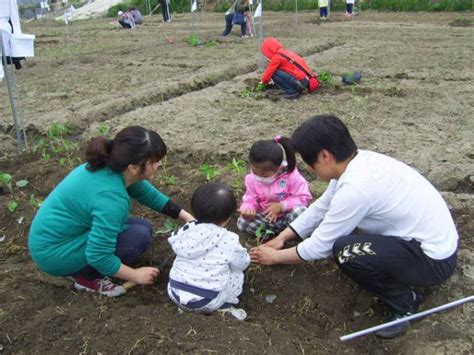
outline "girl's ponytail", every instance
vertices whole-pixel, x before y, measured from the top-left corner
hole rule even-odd
[[[90,171],[94,171],[98,170],[107,166],[112,148],[113,144],[113,140],[109,140],[102,136],[98,136],[100,137],[93,138],[89,143],[86,149],[86,153],[87,169]]]
[[[287,164],[286,171],[290,173],[295,169],[296,165],[296,157],[295,152],[292,146],[291,141],[290,139],[286,137],[282,137],[277,135],[274,139],[275,143],[276,143],[282,146],[285,152]]]

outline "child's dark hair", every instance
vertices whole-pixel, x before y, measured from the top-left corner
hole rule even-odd
[[[237,206],[235,197],[232,191],[224,183],[208,183],[197,188],[193,194],[191,201],[191,209],[194,216],[199,222],[206,223],[220,224],[226,221],[230,218],[235,211]]]
[[[131,164],[140,166],[143,171],[148,161],[156,162],[162,159],[166,155],[167,151],[166,145],[160,136],[155,132],[139,126],[131,126],[121,130],[113,140],[109,140],[102,136],[97,137],[91,140],[88,145],[86,151],[87,170],[91,171],[95,171],[102,168],[107,167],[116,172],[123,172]]]
[[[292,146],[289,138],[277,136],[275,139],[258,141],[252,145],[249,154],[249,160],[252,165],[260,166],[270,163],[272,168],[277,168],[281,165],[286,155],[287,166],[286,171],[291,172],[296,168],[296,159],[295,152]]]
[[[332,154],[337,162],[345,161],[356,153],[357,147],[346,126],[340,119],[332,115],[324,114],[315,116],[302,123],[295,131],[292,136],[291,142],[296,151],[300,154],[305,163],[312,165],[316,162],[319,154],[321,150],[327,150]]]

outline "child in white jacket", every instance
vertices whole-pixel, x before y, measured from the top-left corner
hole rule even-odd
[[[176,255],[170,274],[170,278],[168,286],[168,294],[170,298],[177,306],[186,311],[201,313],[210,313],[218,310],[229,313],[239,320],[244,320],[247,315],[244,310],[235,307],[239,302],[238,297],[242,292],[244,277],[243,271],[249,266],[250,260],[247,250],[240,245],[238,235],[229,231],[224,228],[231,216],[236,211],[236,201],[233,193],[226,185],[219,183],[209,183],[200,187],[194,192],[191,203],[192,211],[197,220],[189,222],[182,227],[169,238],[169,242]]]

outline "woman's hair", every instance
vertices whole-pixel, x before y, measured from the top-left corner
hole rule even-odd
[[[97,137],[91,140],[87,146],[86,153],[87,169],[90,171],[95,171],[102,168],[107,167],[116,172],[122,172],[131,164],[140,166],[143,172],[147,161],[157,162],[163,158],[167,153],[167,149],[165,143],[157,133],[139,126],[130,126],[119,131],[113,140],[109,140],[102,136]]]
[[[285,164],[283,161],[286,160],[286,166],[287,172],[292,172],[296,166],[296,158],[295,153],[289,138],[277,136],[275,139],[258,141],[252,145],[249,154],[249,160],[252,165],[261,166],[268,165],[276,169]]]
[[[321,150],[326,150],[332,154],[337,162],[342,162],[354,155],[357,151],[357,147],[346,126],[340,119],[335,116],[326,114],[322,114],[313,117],[302,123],[293,133],[291,142],[296,151],[300,154],[305,163],[312,165],[316,162],[319,154]]]
[[[193,194],[191,201],[191,209],[194,216],[198,221],[198,222],[207,223],[219,224],[226,221],[230,218],[235,211],[237,206],[235,197],[232,191],[224,183],[208,183],[197,188]]]

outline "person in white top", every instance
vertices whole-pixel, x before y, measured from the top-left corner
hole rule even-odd
[[[209,183],[200,187],[194,192],[191,203],[193,214],[197,220],[186,224],[169,238],[169,242],[176,255],[170,274],[170,280],[168,286],[168,294],[170,298],[177,306],[186,311],[202,313],[210,313],[218,310],[229,313],[239,320],[245,320],[247,315],[244,310],[235,307],[239,302],[238,296],[242,293],[244,278],[244,270],[250,265],[250,258],[246,249],[240,245],[238,235],[224,228],[236,210],[236,202],[234,194],[222,183]]]
[[[333,256],[340,269],[361,286],[377,295],[388,308],[388,320],[393,320],[416,312],[420,301],[415,288],[438,285],[447,280],[454,271],[457,259],[458,234],[448,208],[438,191],[419,173],[405,164],[382,154],[358,149],[344,123],[335,116],[319,115],[308,120],[298,127],[291,138],[293,146],[307,164],[307,168],[329,184],[323,195],[274,239],[260,247],[251,250],[252,262],[270,265],[314,260]],[[391,338],[404,334],[409,326],[409,322],[403,322],[399,325],[375,333],[380,337]],[[283,250],[284,243],[298,236],[304,240],[295,247]]]

